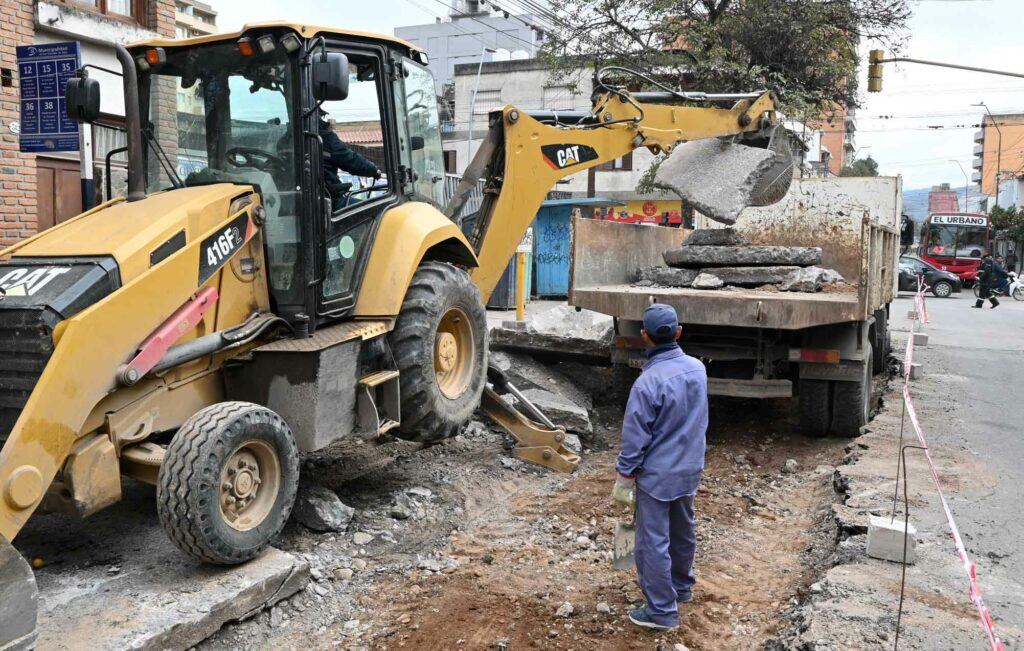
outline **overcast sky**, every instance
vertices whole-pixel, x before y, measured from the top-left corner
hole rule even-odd
[[[903,174],[905,188],[919,188],[946,181],[961,188],[965,178],[952,159],[959,160],[969,175],[972,171],[973,136],[984,110],[970,105],[984,100],[993,111],[1024,111],[1024,80],[913,64],[885,64],[883,93],[864,96],[864,105],[858,113],[858,156],[872,155],[879,163],[882,174]],[[914,15],[903,56],[1024,72],[1024,0],[922,0],[912,2]],[[369,2],[306,0],[266,3],[249,0],[211,0],[219,12],[218,25],[224,31],[238,28],[245,22],[282,19],[389,33],[397,26],[426,23],[446,13],[451,0],[373,0]],[[1003,143],[1006,149],[1024,147],[1023,143]],[[862,88],[866,89],[866,69],[861,69]]]

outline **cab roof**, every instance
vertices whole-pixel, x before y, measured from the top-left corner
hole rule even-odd
[[[423,52],[422,48],[400,38],[393,36],[358,30],[352,30],[333,27],[310,25],[283,21],[267,21],[269,22],[246,23],[241,30],[234,32],[213,34],[184,39],[157,38],[140,41],[129,44],[128,48],[147,47],[176,47],[236,40],[248,32],[270,29],[290,29],[303,38],[309,39],[319,35],[345,37],[353,37],[361,39],[381,41],[407,49],[411,52]]]

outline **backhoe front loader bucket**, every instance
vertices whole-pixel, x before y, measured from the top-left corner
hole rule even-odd
[[[35,648],[38,599],[38,592],[33,571],[29,564],[15,549],[12,545],[0,536],[0,651],[18,651]]]

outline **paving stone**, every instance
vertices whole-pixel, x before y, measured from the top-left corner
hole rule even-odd
[[[899,563],[903,560],[904,540],[904,530],[905,524],[903,518],[898,517],[893,519],[887,516],[871,516],[869,523],[867,535],[867,555],[875,558]],[[906,563],[913,564],[916,560],[916,528],[910,523],[907,527],[906,542]]]
[[[745,266],[772,266],[781,265],[804,266],[821,264],[821,249],[816,247],[746,246],[742,247],[726,246],[683,246],[676,249],[670,249],[664,253],[664,260],[669,266],[692,268]]]

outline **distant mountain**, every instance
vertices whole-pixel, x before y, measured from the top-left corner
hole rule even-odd
[[[922,222],[928,217],[928,201],[931,187],[903,191],[903,211],[915,221]],[[977,186],[973,185],[968,188],[968,212],[975,212],[979,211],[980,202],[987,196],[978,191]],[[961,206],[963,210],[963,186],[954,189],[958,189]]]

